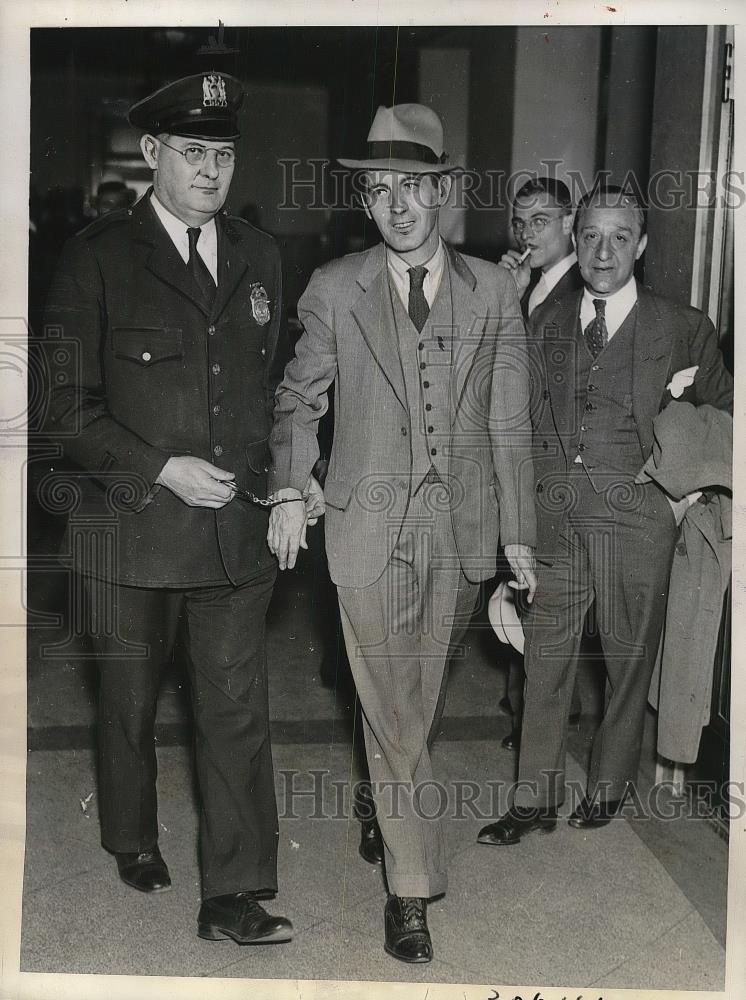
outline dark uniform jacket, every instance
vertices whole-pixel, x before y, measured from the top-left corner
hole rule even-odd
[[[279,254],[274,239],[240,219],[221,213],[217,216],[219,285],[212,310],[204,308],[197,285],[145,196],[131,209],[116,212],[92,224],[66,244],[50,293],[45,321],[48,334],[71,344],[72,352],[57,352],[64,365],[52,365],[49,428],[64,444],[65,454],[81,471],[72,478],[81,503],[71,516],[116,521],[117,545],[106,571],[80,565],[80,569],[140,587],[174,587],[245,582],[274,564],[266,543],[267,511],[236,498],[220,510],[188,506],[167,489],[153,485],[169,456],[197,456],[236,474],[237,485],[266,496],[267,445],[275,383],[281,313],[281,280]]]

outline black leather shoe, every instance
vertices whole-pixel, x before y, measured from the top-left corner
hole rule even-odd
[[[384,857],[384,851],[382,838],[379,826],[377,820],[375,819],[361,821],[361,836],[359,848],[359,852],[362,858],[368,863],[374,865],[382,865]]]
[[[427,924],[426,911],[427,903],[425,899],[416,897],[403,897],[392,895],[388,897],[385,909],[385,938],[384,947],[386,952],[401,961],[409,963],[426,963],[431,961],[433,956],[432,942]]]
[[[509,734],[502,739],[501,746],[506,749],[512,751],[517,751],[520,749],[521,735],[521,727],[514,727]]]
[[[607,825],[617,814],[621,805],[622,799],[603,801],[591,801],[584,799],[568,818],[568,824],[577,829],[595,829]]]
[[[292,940],[293,926],[287,918],[269,915],[259,903],[251,892],[240,892],[211,898],[203,901],[198,915],[198,936],[208,940],[219,940],[228,937],[240,944],[259,944],[285,942]]]
[[[556,809],[524,809],[517,807],[512,807],[501,819],[483,828],[478,835],[478,842],[495,846],[505,846],[519,843],[523,835],[536,830],[546,833],[552,832],[557,826],[557,814]]]
[[[171,886],[171,881],[168,869],[157,847],[149,851],[137,853],[115,853],[120,878],[126,884],[140,891],[149,893],[167,891]]]

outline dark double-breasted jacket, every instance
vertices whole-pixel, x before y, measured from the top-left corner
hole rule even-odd
[[[51,353],[48,430],[63,443],[66,456],[73,463],[72,484],[79,502],[71,517],[77,521],[85,514],[92,525],[113,522],[115,542],[108,564],[94,558],[78,568],[140,587],[176,587],[245,582],[274,564],[266,544],[267,511],[236,498],[220,510],[189,506],[155,481],[170,456],[195,456],[236,474],[237,484],[262,497],[266,495],[267,445],[277,373],[282,308],[280,259],[274,239],[240,219],[221,213],[216,217],[218,241],[218,289],[212,309],[205,307],[197,285],[145,196],[135,206],[97,221],[67,242],[52,285],[45,320],[47,334],[70,348]]]

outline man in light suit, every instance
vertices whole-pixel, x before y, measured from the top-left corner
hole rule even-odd
[[[385,910],[385,949],[403,962],[430,962],[433,953],[426,917],[427,900],[446,891],[446,868],[441,826],[437,819],[438,801],[427,743],[451,645],[468,622],[476,602],[479,582],[494,574],[499,535],[518,584],[533,595],[534,508],[526,344],[514,282],[497,266],[458,254],[439,237],[439,212],[452,187],[440,120],[433,111],[419,104],[378,109],[368,137],[368,158],[340,162],[364,173],[366,210],[384,240],[368,251],[333,261],[315,272],[297,307],[304,330],[277,394],[271,445],[277,498],[300,498],[272,511],[268,539],[281,567],[292,566],[305,533],[305,512],[300,497],[318,453],[316,433],[333,382],[335,394],[334,439],[325,486],[327,551],[331,576],[337,586],[347,649],[362,708],[370,778],[383,841],[389,895]]]
[[[637,778],[647,696],[665,612],[669,574],[682,507],[653,483],[638,484],[635,479],[653,450],[653,419],[674,397],[731,410],[733,381],[724,367],[712,322],[700,311],[659,297],[637,283],[632,270],[646,247],[645,214],[633,196],[614,186],[596,188],[582,199],[575,218],[575,238],[584,289],[539,312],[529,324],[539,391],[534,394],[535,453],[538,535],[538,580],[536,598],[525,621],[527,682],[518,785],[508,814],[480,831],[479,842],[496,845],[516,844],[530,830],[553,830],[563,798],[567,723],[584,618],[594,600],[610,685],[610,698],[594,741],[585,797],[568,819],[571,826],[587,831],[604,825],[619,812],[629,787]]]

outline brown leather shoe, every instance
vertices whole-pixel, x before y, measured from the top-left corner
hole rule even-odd
[[[511,807],[504,817],[480,830],[477,838],[479,843],[495,846],[504,846],[518,844],[523,836],[530,832],[537,830],[546,833],[552,832],[557,826],[557,809],[523,809],[519,807]]]
[[[285,942],[292,940],[293,928],[288,918],[269,915],[259,903],[252,892],[239,892],[211,898],[203,901],[198,915],[198,937],[209,940],[219,940],[228,937],[240,944],[259,944]]]
[[[426,916],[427,900],[422,898],[390,895],[387,900],[384,913],[385,925],[385,937],[384,948],[386,952],[401,961],[409,963],[429,963],[434,955]]]
[[[126,884],[142,892],[150,893],[166,891],[171,888],[171,880],[167,866],[157,846],[151,850],[138,853],[115,852],[115,857],[117,864],[120,878]]]

